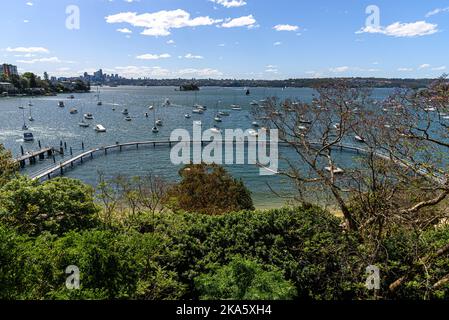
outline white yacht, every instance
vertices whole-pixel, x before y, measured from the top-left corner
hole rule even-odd
[[[242,109],[240,106],[236,105],[231,105],[231,109],[237,111],[241,111]]]
[[[210,129],[211,132],[215,134],[220,134],[221,132],[221,130],[219,129],[220,128],[214,127]]]
[[[75,108],[71,108],[73,109],[70,109],[69,113],[70,111],[70,114],[74,115],[72,114],[77,114],[78,112],[79,111]]]
[[[255,121],[253,123],[252,121],[252,126],[257,127],[259,127],[259,123]]]
[[[159,131],[159,130],[156,126],[152,128],[152,132],[154,133],[158,133]]]
[[[220,116],[217,116],[213,119],[217,122],[222,122],[222,120]]]
[[[365,139],[362,137],[358,135],[357,135],[353,138],[355,138],[355,140],[362,143],[365,142]]]
[[[162,126],[163,125],[163,121],[160,119],[159,118],[156,122],[157,127],[158,126]]]
[[[222,116],[230,116],[229,112],[221,111],[219,111],[219,115]]]
[[[85,115],[84,113],[84,118],[87,120],[93,120],[94,118],[92,113],[86,113]]]
[[[190,119],[191,117],[191,115],[189,114],[185,114],[185,118],[187,119]]]
[[[195,109],[191,112],[198,114],[202,114],[205,112],[203,110],[199,109]]]
[[[128,121],[132,121],[132,119],[129,115],[125,117],[125,120]]]
[[[344,170],[340,168],[333,166],[334,167],[327,166],[329,167],[325,167],[325,170],[334,174],[343,174],[344,172]]]
[[[102,125],[101,124],[97,124],[95,128],[95,131],[100,133],[105,132],[106,132],[106,128]]]
[[[258,132],[256,130],[250,129],[249,131],[248,129],[248,134],[251,136],[256,137],[258,136]]]
[[[29,121],[32,122],[34,121],[34,119],[32,115],[32,112],[31,107],[30,105],[29,112]]]

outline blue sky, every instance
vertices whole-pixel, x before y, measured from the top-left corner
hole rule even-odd
[[[0,61],[16,64],[20,72],[31,71],[41,74],[46,71],[55,76],[79,75],[86,71],[90,73],[99,68],[109,73],[117,73],[129,77],[176,78],[238,78],[271,79],[354,76],[397,77],[437,77],[449,70],[449,1],[387,0],[362,1],[350,0],[318,0],[312,1],[292,0],[44,0],[16,0],[2,2]],[[70,29],[65,26],[69,15],[65,11],[70,4],[79,7],[80,29]],[[368,17],[366,8],[373,4],[379,9],[380,25],[365,24]]]

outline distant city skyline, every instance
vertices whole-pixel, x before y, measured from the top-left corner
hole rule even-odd
[[[118,75],[128,78],[166,78],[265,79],[269,80],[295,78],[336,77],[435,78],[448,71],[449,62],[447,57],[449,16],[449,1],[363,1],[356,2],[321,0],[312,2],[289,0],[267,1],[245,0],[80,0],[76,1],[21,0],[2,3],[3,16],[0,25],[3,31],[0,47],[0,64],[17,65],[19,73],[30,71],[42,76],[45,71],[51,76],[60,77],[82,76],[85,72],[92,74],[101,68],[104,73]]]

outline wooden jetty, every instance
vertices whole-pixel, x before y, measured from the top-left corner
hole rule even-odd
[[[42,149],[38,151],[32,152],[27,153],[18,158],[15,159],[16,162],[20,164],[21,168],[25,167],[27,161],[28,161],[30,165],[37,163],[37,159],[42,160],[44,160],[46,155],[48,156],[46,157],[51,157],[55,153],[55,149],[51,147],[47,147]]]

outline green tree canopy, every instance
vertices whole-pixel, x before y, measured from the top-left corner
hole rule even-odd
[[[55,234],[61,234],[71,230],[78,230],[92,226],[97,212],[98,208],[94,203],[93,192],[93,188],[84,184],[80,181],[66,178],[58,178],[41,184],[24,177],[20,177],[9,182],[0,190],[0,221],[9,225],[17,228],[20,232],[32,235],[36,235],[44,231],[48,231]]]
[[[11,152],[5,149],[3,145],[1,143],[0,145],[0,187],[3,185],[13,177],[14,173],[16,173],[18,169],[18,165],[14,160],[12,157]]]
[[[171,195],[175,198],[177,207],[182,210],[189,212],[193,212],[212,215],[216,215],[243,210],[254,210],[251,194],[242,181],[234,179],[223,167],[216,165],[210,165],[202,164],[200,165],[188,165],[182,169],[179,173],[182,179],[180,183],[171,189]]]

